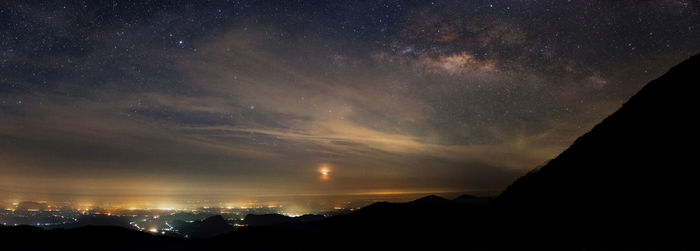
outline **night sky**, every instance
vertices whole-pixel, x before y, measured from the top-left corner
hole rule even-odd
[[[267,196],[461,192],[494,196],[521,175],[551,159],[621,105],[645,84],[700,50],[700,1],[682,0],[614,1],[279,1],[138,1],[1,1],[0,6],[0,191],[7,197],[26,199],[76,195],[97,198],[113,196]]]

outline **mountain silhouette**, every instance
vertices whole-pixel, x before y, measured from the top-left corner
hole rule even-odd
[[[464,194],[452,200],[463,205],[480,206],[487,206],[492,200],[492,198],[487,198],[474,196],[472,195]]]
[[[616,112],[575,141],[570,147],[543,167],[520,178],[505,190],[494,202],[494,209],[505,222],[510,222],[509,227],[525,230],[557,231],[561,230],[620,231],[670,231],[690,229],[698,226],[700,204],[700,162],[697,157],[700,147],[700,128],[696,117],[700,113],[698,99],[700,88],[700,56],[694,56],[645,86]]]
[[[219,215],[215,215],[207,218],[201,221],[186,222],[180,221],[174,222],[173,226],[177,228],[179,232],[186,235],[191,238],[206,238],[211,237],[229,232],[233,230],[233,228],[223,217]]]
[[[70,229],[60,229],[46,230],[41,228],[30,226],[16,226],[10,227],[0,226],[0,239],[2,242],[2,250],[62,250],[66,249],[75,250],[183,250],[184,245],[193,243],[186,239],[151,235],[151,234],[114,226],[87,226]]]
[[[339,249],[360,249],[364,250],[389,249],[397,249],[412,250],[419,248],[449,247],[454,241],[463,238],[464,232],[469,232],[466,226],[472,225],[477,226],[483,223],[477,223],[487,206],[466,206],[454,201],[432,195],[405,203],[377,202],[348,214],[335,216],[319,221],[296,223],[287,223],[255,227],[244,227],[222,236],[216,237],[210,245],[219,246],[225,246],[236,245],[241,248],[271,250],[292,248],[310,250]]]
[[[400,203],[378,202],[360,209],[350,214],[333,217],[321,223],[331,225],[341,225],[347,228],[365,228],[368,226],[375,226],[376,228],[402,230],[409,230],[422,231],[432,226],[445,228],[446,227],[454,227],[476,212],[475,208],[467,208],[456,202],[437,196],[431,195],[406,203]]]
[[[287,223],[300,223],[318,221],[325,219],[324,215],[318,215],[308,214],[296,217],[291,217],[279,214],[265,214],[261,215],[249,214],[244,219],[244,223],[249,226],[268,226]]]

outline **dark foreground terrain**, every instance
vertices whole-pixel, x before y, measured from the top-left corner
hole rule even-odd
[[[700,114],[700,56],[694,56],[647,85],[617,111],[580,138],[568,149],[543,167],[520,178],[498,197],[492,200],[463,196],[453,200],[430,196],[407,203],[376,203],[351,213],[318,221],[284,223],[254,227],[244,227],[216,237],[187,239],[157,236],[116,227],[85,227],[63,230],[47,230],[28,226],[0,227],[1,250],[43,250],[55,248],[77,250],[195,250],[221,249],[230,250],[360,250],[375,249],[398,250],[524,250],[700,250],[700,209],[700,122],[697,118]]]

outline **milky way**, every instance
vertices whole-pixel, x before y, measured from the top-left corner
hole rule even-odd
[[[41,2],[4,1],[0,5],[0,190],[7,194],[35,195],[70,194],[101,196],[118,194],[273,195],[453,191],[496,195],[517,177],[545,163],[615,110],[645,84],[700,49],[700,1],[550,1],[204,1],[195,4],[188,1],[47,1]],[[328,168],[328,173],[319,178],[319,168]]]

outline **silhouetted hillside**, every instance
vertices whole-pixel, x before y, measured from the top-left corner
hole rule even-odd
[[[464,194],[452,200],[463,205],[478,206],[487,206],[492,200],[492,198],[488,198],[480,197]]]
[[[343,250],[406,249],[448,247],[456,240],[464,238],[465,233],[471,232],[469,224],[482,225],[476,222],[483,218],[478,217],[486,207],[465,206],[459,203],[436,196],[428,196],[417,200],[406,203],[400,203],[378,202],[346,215],[339,215],[320,221],[294,224],[290,223],[264,227],[248,227],[236,230],[226,235],[217,237],[212,244],[218,246],[227,246],[235,243],[240,247],[252,249],[273,250],[293,247],[309,250],[323,250],[328,249]]]
[[[216,215],[207,218],[201,221],[197,220],[192,222],[174,221],[172,225],[173,226],[178,229],[181,234],[184,234],[191,238],[206,238],[215,236],[223,234],[232,231],[233,227],[220,215]]]
[[[187,250],[183,244],[194,244],[185,239],[160,236],[154,236],[150,234],[127,229],[119,227],[105,226],[89,226],[71,229],[63,229],[45,230],[37,227],[27,226],[6,227],[0,226],[0,239],[2,242],[1,250],[117,250]]]
[[[329,219],[327,224],[337,224],[347,226],[365,227],[369,225],[373,225],[384,228],[407,229],[425,228],[431,225],[445,226],[458,223],[469,215],[466,209],[457,203],[437,196],[428,196],[408,203],[399,203],[379,202],[360,209],[350,214],[336,217]]]
[[[278,214],[274,214],[254,215],[250,214],[244,217],[244,223],[249,226],[267,226],[285,223],[290,223],[291,221],[290,217]]]
[[[291,217],[278,214],[270,214],[258,215],[248,214],[244,219],[244,223],[249,226],[268,226],[287,223],[301,223],[319,221],[326,218],[322,215],[314,215],[310,214],[304,215],[297,217]]]
[[[473,207],[466,207],[456,202],[442,198],[437,196],[431,195],[406,203],[399,203],[379,202],[360,209],[350,214],[334,217],[328,220],[326,224],[335,224],[349,226],[365,227],[369,225],[374,225],[375,227],[408,230],[406,229],[423,230],[432,227],[455,227],[460,224],[475,213],[483,208]]]
[[[700,56],[694,56],[648,84],[617,111],[580,138],[569,148],[542,168],[518,179],[494,201],[495,214],[508,229],[519,231],[526,230],[559,231],[597,231],[625,233],[636,232],[679,232],[697,228],[700,220],[700,162],[698,155],[700,148],[700,127],[698,123],[700,86]]]

